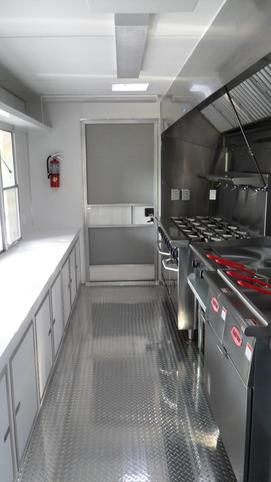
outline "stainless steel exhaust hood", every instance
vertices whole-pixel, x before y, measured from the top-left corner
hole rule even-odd
[[[230,94],[243,125],[249,124],[267,118],[271,116],[271,64],[269,64],[230,90]],[[238,127],[238,122],[226,93],[213,102],[202,109],[201,112],[219,132],[224,132]]]

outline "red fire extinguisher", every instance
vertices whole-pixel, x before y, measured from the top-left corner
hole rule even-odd
[[[59,188],[60,186],[60,163],[61,159],[60,154],[56,153],[49,156],[48,155],[47,162],[47,171],[48,179],[50,179],[50,187],[53,188]]]

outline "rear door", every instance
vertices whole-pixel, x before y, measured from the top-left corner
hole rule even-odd
[[[154,209],[156,188],[155,126],[153,122],[128,123],[124,122],[112,123],[93,123],[85,125],[86,159],[86,201],[85,205],[87,262],[87,277],[89,281],[128,281],[155,280],[154,226],[151,220],[151,213],[150,209]]]

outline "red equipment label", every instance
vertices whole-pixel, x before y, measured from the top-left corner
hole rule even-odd
[[[217,313],[219,310],[219,305],[218,301],[214,296],[211,300],[211,306],[213,310],[213,311]]]
[[[231,330],[231,334],[233,341],[237,347],[241,347],[242,343],[242,337],[240,333],[240,332],[237,327],[233,326]]]

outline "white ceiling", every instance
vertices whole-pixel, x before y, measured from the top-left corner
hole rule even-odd
[[[91,96],[112,95],[111,86],[116,80],[116,56],[114,14],[125,11],[157,13],[152,14],[143,66],[138,81],[149,82],[150,86],[145,95],[164,95],[183,66],[191,55],[198,42],[226,0],[132,0],[24,0],[1,0],[0,29],[0,63],[5,69],[0,69],[0,82],[2,86],[22,92],[21,82],[35,93],[43,95],[63,95],[67,96],[82,95]],[[186,11],[189,5],[194,11]],[[176,8],[183,10],[176,12]]]

